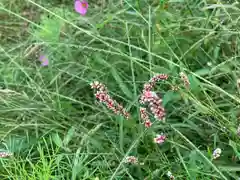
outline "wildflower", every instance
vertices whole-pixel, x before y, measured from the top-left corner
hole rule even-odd
[[[169,170],[167,173],[167,176],[171,179],[169,180],[174,180],[175,178]]]
[[[220,157],[221,153],[222,152],[220,148],[216,148],[213,153],[213,159],[216,159]]]
[[[0,152],[0,158],[8,157],[14,155],[12,153],[6,152]]]
[[[165,114],[165,110],[162,106],[162,99],[158,97],[158,95],[153,91],[152,90],[153,88],[159,80],[164,80],[168,79],[168,75],[164,74],[158,74],[150,79],[149,82],[144,84],[144,87],[142,93],[140,97],[140,103],[144,105],[147,105],[154,117],[159,120],[164,120]],[[151,123],[148,116],[148,119],[146,119],[147,115],[147,112],[143,113],[140,109],[141,116],[145,116],[144,117],[140,117],[144,120],[146,128],[151,126]]]
[[[179,73],[181,74],[179,74],[181,78],[181,79],[183,82],[185,87],[188,88],[189,88],[190,84],[189,80],[186,74],[182,72]]]
[[[124,161],[125,163],[134,164],[138,164],[138,158],[137,158],[134,156],[127,156]]]
[[[146,108],[140,108],[140,116],[143,121],[144,124],[146,128],[147,128],[151,127],[152,123],[151,122],[148,114]]]
[[[75,4],[74,5],[75,11],[82,15],[85,15],[87,13],[88,7],[88,2],[84,0],[80,1],[82,0],[75,0]]]
[[[163,80],[167,80],[168,79],[168,75],[164,74],[160,74],[156,75],[150,79],[148,83],[144,84],[144,88],[143,91],[151,91],[151,89],[155,86],[158,81]]]
[[[111,97],[108,93],[108,91],[106,87],[102,84],[97,81],[94,82],[90,84],[91,88],[97,90],[95,94],[95,97],[102,103],[106,105],[108,109],[112,110],[115,114],[119,114],[124,116],[124,117],[128,119],[130,115],[129,114],[123,107],[122,105],[121,105],[111,98]]]
[[[157,75],[156,75],[150,79],[151,84],[152,83],[155,83],[160,80],[167,80],[168,79],[168,75],[166,74],[159,74]]]
[[[163,120],[165,115],[165,110],[162,106],[162,99],[157,96],[156,93],[152,92],[144,92],[144,95],[143,93],[140,99],[140,102],[144,104],[147,103],[149,108],[151,112],[154,116],[155,118],[159,120]]]
[[[162,134],[159,135],[159,133],[156,137],[155,139],[154,137],[154,142],[158,144],[161,144],[165,142],[166,138],[166,136]]]
[[[49,61],[47,57],[48,56],[42,55],[39,57],[40,63],[41,61],[41,66],[48,66],[49,65]]]

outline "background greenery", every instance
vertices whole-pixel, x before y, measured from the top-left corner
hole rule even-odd
[[[143,180],[168,179],[166,172],[171,171],[177,179],[238,179],[240,170],[240,140],[237,134],[239,119],[240,89],[237,88],[237,80],[240,76],[240,5],[237,0],[93,0],[89,0],[89,7],[87,15],[83,17],[74,11],[73,1],[63,0],[0,0],[0,37],[1,41],[0,66],[0,125],[1,150],[13,152],[13,157],[0,159],[0,179],[43,180],[78,179],[83,180],[108,179],[115,180],[136,179]],[[165,124],[157,123],[146,131],[139,118],[139,107],[138,98],[143,85],[155,73],[167,73],[170,77],[166,83],[160,83],[156,90],[162,95],[167,114]],[[132,116],[128,121],[119,116],[114,115],[103,106],[96,103],[89,82],[99,80],[108,87],[112,96],[119,101],[130,111]],[[145,165],[127,165],[122,162],[127,155],[135,155]],[[168,138],[166,142],[160,146],[153,143],[155,133],[165,132]],[[41,67],[38,60],[39,52],[48,55],[50,63],[49,67]],[[191,84],[189,90],[185,89],[179,77],[183,70],[188,76]],[[212,151],[218,147],[223,150],[220,159],[212,160]],[[181,86],[177,92],[171,91],[171,86]]]

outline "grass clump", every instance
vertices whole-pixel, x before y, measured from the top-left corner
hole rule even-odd
[[[106,179],[188,179],[237,179],[240,175],[239,102],[240,53],[239,48],[239,22],[240,6],[238,1],[202,0],[174,1],[170,0],[158,1],[106,0],[88,1],[89,6],[87,14],[83,16],[74,11],[74,2],[60,0],[40,0],[8,1],[4,0],[0,4],[1,11],[0,84],[0,120],[1,154],[0,165],[1,179],[86,179],[99,180]],[[106,94],[112,97],[114,102],[119,102],[115,108],[115,112],[130,112],[128,121],[120,115],[108,110],[112,101],[97,97],[106,104],[104,106],[96,100],[90,83],[97,81],[105,84],[108,89]],[[155,74],[165,74],[169,77],[167,81],[162,81],[154,84],[154,89],[144,87]],[[45,66],[41,65],[38,58],[44,54],[50,63]],[[154,114],[164,118],[160,121],[156,120]],[[144,96],[145,105],[138,101]]]

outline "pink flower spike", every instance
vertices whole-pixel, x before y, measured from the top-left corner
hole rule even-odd
[[[8,157],[14,155],[12,153],[6,152],[0,152],[0,158],[3,158]]]
[[[146,128],[150,128],[152,125],[151,121],[145,121],[144,124]]]
[[[84,0],[80,1],[81,0],[75,0],[75,4],[74,5],[75,11],[84,16],[87,12],[88,8],[88,2]]]
[[[39,59],[41,63],[41,66],[48,66],[49,65],[49,61],[47,57],[45,55],[41,55]]]
[[[166,136],[162,134],[161,135],[157,135],[155,139],[154,137],[154,142],[158,144],[161,144],[165,142],[166,138]]]
[[[134,156],[127,156],[124,160],[125,163],[134,164],[138,164],[138,158]]]

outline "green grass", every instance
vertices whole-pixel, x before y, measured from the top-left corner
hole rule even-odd
[[[106,179],[117,180],[146,180],[168,179],[166,172],[171,171],[176,179],[202,180],[219,179],[237,179],[240,175],[240,141],[237,131],[239,123],[240,91],[237,87],[237,81],[240,77],[240,5],[237,0],[140,0],[89,0],[89,9],[86,16],[81,16],[74,11],[73,1],[61,0],[21,0],[2,0],[0,6],[0,124],[1,151],[9,151],[15,154],[11,157],[0,159],[0,179],[43,180],[77,179],[84,180]],[[143,86],[155,73],[165,73],[169,75],[169,80],[158,84],[156,91],[161,93],[166,111],[166,123],[157,122],[149,129],[145,129],[140,121],[138,100]],[[105,84],[114,98],[123,104],[132,117],[128,120],[114,114],[96,101],[89,83],[96,80]],[[168,137],[166,142],[160,146],[153,143],[153,137],[163,131]],[[136,156],[145,165],[129,165],[124,163],[124,158],[130,155]],[[38,60],[39,52],[43,52],[48,55],[50,62],[49,67],[41,67]],[[185,88],[179,76],[179,72],[186,72],[190,81],[190,90]],[[221,157],[215,160],[212,159],[212,153],[217,146],[222,149]],[[171,86],[179,86],[179,90],[175,92],[171,91]]]

